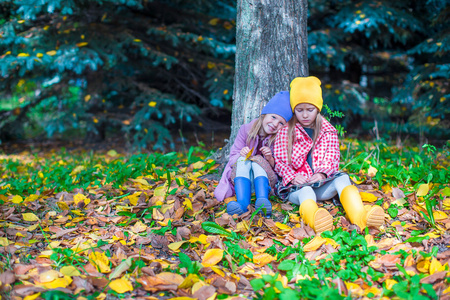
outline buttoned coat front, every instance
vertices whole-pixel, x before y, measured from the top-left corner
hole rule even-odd
[[[313,141],[299,123],[296,123],[295,130],[295,140],[292,148],[291,163],[288,162],[288,126],[281,128],[277,135],[274,146],[275,170],[278,175],[282,177],[282,183],[285,187],[295,178],[298,173],[308,178],[317,173],[324,173],[329,177],[336,173],[339,169],[340,152],[339,147],[339,143],[337,131],[327,120],[323,118],[321,130],[312,153],[312,170],[307,161],[307,157],[313,146]]]

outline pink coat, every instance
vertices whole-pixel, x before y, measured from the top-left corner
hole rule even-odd
[[[250,145],[247,145],[247,138],[250,131],[257,118],[248,123],[241,126],[239,130],[235,140],[230,150],[229,160],[224,170],[220,181],[214,192],[215,197],[218,201],[222,201],[226,198],[233,196],[235,193],[233,184],[231,180],[232,166],[236,164],[237,160],[240,156],[240,150],[247,146],[251,149],[256,146],[260,143],[260,139],[257,134],[256,139],[251,141]],[[262,140],[262,146],[267,146],[270,135]],[[252,156],[261,155],[260,149],[255,149],[252,154]]]
[[[291,160],[291,164],[288,163],[287,148],[288,150],[288,140],[287,136],[288,130],[288,126],[283,127],[278,133],[274,146],[275,170],[282,178],[284,186],[288,185],[295,176],[299,173],[307,178],[311,177],[315,173],[325,173],[328,177],[331,176],[339,170],[340,153],[338,136],[337,131],[328,121],[323,118],[322,127],[312,154],[312,162],[314,173],[307,162],[307,156],[313,145],[313,141],[299,123],[296,124],[295,130],[296,140],[293,145]]]

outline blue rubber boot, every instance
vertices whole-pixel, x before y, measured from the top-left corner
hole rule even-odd
[[[263,208],[259,211],[263,214],[264,214],[264,208],[266,212],[265,214],[266,218],[271,216],[272,209],[272,205],[268,199],[271,188],[270,187],[268,178],[265,176],[259,176],[254,179],[254,184],[256,199],[255,207],[257,211],[261,206]]]
[[[227,204],[227,214],[232,215],[236,214],[240,215],[248,211],[247,207],[250,203],[251,195],[251,182],[249,178],[241,177],[236,177],[234,180],[234,185],[236,197],[236,201],[232,201]]]

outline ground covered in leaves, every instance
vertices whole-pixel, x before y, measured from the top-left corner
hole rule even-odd
[[[273,218],[263,218],[251,211],[236,219],[226,213],[225,206],[214,199],[218,165],[208,157],[210,153],[199,147],[191,147],[187,153],[124,154],[113,150],[101,152],[55,150],[42,152],[36,151],[0,155],[0,199],[1,203],[0,258],[0,292],[3,299],[113,299],[122,298],[145,299],[306,299],[351,298],[364,299],[450,299],[450,221],[449,148],[436,149],[430,145],[419,148],[395,148],[382,143],[363,143],[356,141],[346,141],[342,143],[342,166],[356,183],[366,204],[380,203],[386,211],[386,223],[379,229],[368,229],[361,232],[345,218],[342,207],[330,201],[321,204],[334,215],[335,229],[318,236],[299,219],[298,207],[272,199],[274,206]]]

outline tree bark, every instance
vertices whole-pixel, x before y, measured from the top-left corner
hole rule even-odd
[[[232,117],[231,135],[229,144],[232,144],[241,125],[259,116],[262,108],[278,91],[289,90],[289,84],[295,77],[308,75],[307,47],[307,0],[238,0],[236,44],[236,62]]]

